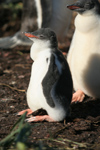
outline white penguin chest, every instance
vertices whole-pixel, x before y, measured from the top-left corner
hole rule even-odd
[[[27,101],[30,108],[35,110],[41,108],[41,107],[44,100],[44,105],[45,103],[45,98],[43,94],[42,85],[42,81],[46,74],[48,70],[49,65],[50,61],[49,63],[50,58],[49,60],[50,55],[47,57],[41,57],[37,59],[36,60],[32,65],[31,76],[29,86],[27,92]],[[47,60],[48,58],[48,62]],[[33,107],[35,108],[32,108]]]
[[[37,84],[35,86],[41,83],[43,78],[44,78],[45,75],[48,69],[49,64],[46,59],[48,59],[46,58],[44,59],[39,59],[34,62],[32,66],[31,78],[30,83],[31,84],[34,86],[33,82],[34,83]]]
[[[75,90],[81,89],[82,90],[88,95],[92,96],[95,95],[99,95],[100,98],[99,90],[96,89],[100,89],[100,77],[99,79],[100,73],[100,33],[99,35],[100,28],[100,24],[99,22],[97,26],[96,26],[88,32],[88,31],[84,33],[85,32],[82,32],[76,28],[72,43],[70,49],[68,56],[68,61],[72,74],[74,85]]]

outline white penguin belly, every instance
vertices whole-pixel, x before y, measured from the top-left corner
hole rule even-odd
[[[100,86],[100,45],[100,37],[97,33],[97,32],[92,33],[85,35],[87,34],[83,34],[79,33],[76,29],[75,35],[74,35],[72,44],[68,55],[68,61],[71,71],[73,79],[74,87],[74,88],[76,92],[79,88],[80,89],[86,94],[89,96],[96,97],[100,97],[100,90],[99,92]]]
[[[46,59],[41,59],[43,58],[39,59],[38,59],[33,63],[32,68],[30,81],[29,86],[27,92],[27,102],[31,110],[32,109],[34,111],[43,107],[43,105],[47,104],[46,103],[46,100],[43,94],[42,87],[42,81],[48,70],[49,65],[50,64],[46,62]]]
[[[48,70],[50,62],[49,63],[49,59],[47,64],[46,59],[47,58],[43,59],[45,58],[41,59],[43,58],[37,60],[33,63],[32,67],[32,71],[29,85],[27,92],[27,101],[28,105],[30,108],[30,109],[34,111],[41,108],[45,109],[50,117],[56,121],[60,121],[64,119],[66,117],[66,113],[64,109],[60,105],[55,102],[55,106],[54,108],[50,107],[43,93],[42,85],[42,81],[46,74]]]

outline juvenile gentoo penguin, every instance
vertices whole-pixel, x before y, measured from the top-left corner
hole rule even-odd
[[[76,16],[75,23],[75,32],[72,41],[67,59],[71,70],[73,81],[75,91],[77,91],[73,96],[73,102],[78,101],[80,102],[83,101],[84,95],[85,94],[91,97],[98,98],[100,98],[100,3],[97,1],[99,0],[78,0],[77,2],[71,5],[68,5],[67,8],[68,8],[77,12],[78,12],[78,15]]]
[[[29,86],[27,92],[27,101],[29,108],[33,111],[35,111],[42,108],[47,111],[48,115],[32,117],[28,119],[29,122],[34,121],[41,121],[46,120],[50,122],[53,121],[61,121],[63,120],[69,115],[70,111],[70,105],[72,97],[72,92],[73,88],[71,75],[68,64],[62,53],[58,50],[58,44],[57,39],[55,34],[51,29],[47,28],[42,28],[34,32],[25,32],[25,36],[29,37],[33,42],[31,49],[30,55],[32,59],[34,62],[32,66],[31,76]]]

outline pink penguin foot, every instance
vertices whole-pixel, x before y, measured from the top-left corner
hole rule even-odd
[[[46,115],[42,116],[37,116],[31,117],[25,120],[28,122],[39,122],[46,121],[51,122],[55,122],[50,116]]]
[[[26,112],[27,112],[27,116],[32,114],[34,112],[30,109],[26,109],[26,110],[21,111],[16,114],[18,115],[22,115]]]
[[[72,103],[75,102],[82,102],[84,100],[85,96],[85,94],[80,90],[76,91],[73,95],[72,99]]]

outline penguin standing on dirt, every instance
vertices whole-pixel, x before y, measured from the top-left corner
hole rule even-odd
[[[77,2],[71,5],[68,5],[67,8],[68,8],[77,12],[78,12],[78,15],[76,16],[75,23],[75,27],[76,27],[69,52],[67,59],[71,70],[73,81],[75,91],[77,91],[78,92],[74,93],[72,101],[73,102],[79,101],[79,102],[83,101],[84,97],[85,94],[92,97],[96,98],[100,98],[100,2],[99,4],[98,0],[78,0]]]
[[[48,115],[31,117],[32,118],[27,119],[28,122],[34,121],[41,121],[45,120],[50,122],[57,121],[61,121],[65,119],[66,117],[70,115],[70,105],[72,97],[72,92],[73,88],[71,75],[68,64],[62,53],[58,50],[58,44],[57,39],[55,34],[51,29],[47,28],[42,28],[34,32],[25,32],[25,36],[29,37],[33,42],[33,44],[31,48],[31,54],[30,52],[31,57],[34,62],[32,66],[31,76],[29,86],[27,92],[27,101],[28,105],[32,112],[42,108],[47,111]],[[18,114],[20,115],[27,110],[23,111]],[[31,113],[29,109],[28,111],[29,115]]]

